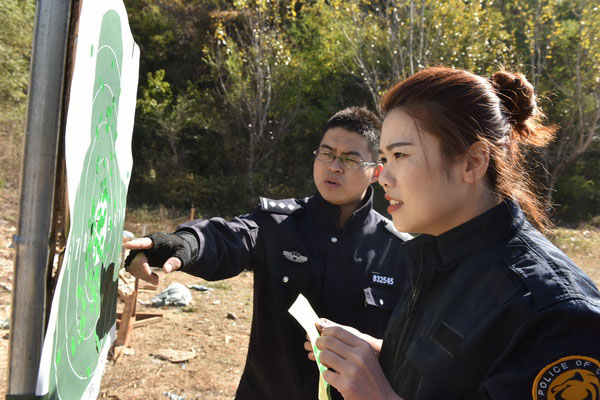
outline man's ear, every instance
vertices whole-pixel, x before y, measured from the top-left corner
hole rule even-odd
[[[466,183],[475,183],[481,179],[486,175],[489,166],[490,148],[488,143],[481,141],[475,141],[469,148],[466,154],[465,167],[463,174],[463,178]]]
[[[377,164],[374,169],[373,174],[371,179],[371,183],[375,183],[378,179],[380,175],[383,170],[383,166],[381,164]]]

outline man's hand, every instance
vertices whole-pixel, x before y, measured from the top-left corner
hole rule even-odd
[[[330,369],[323,372],[323,378],[340,392],[346,400],[401,399],[393,390],[382,371],[377,358],[382,341],[360,332],[353,328],[336,324],[326,320],[320,320],[316,325],[321,327],[321,335],[316,341],[317,347],[321,350],[320,361]],[[311,346],[309,341],[305,345],[305,349],[309,350]],[[314,354],[309,353],[309,358],[314,359]]]
[[[182,259],[189,261],[190,256],[189,246],[186,246],[183,239],[175,235],[155,234],[148,237],[123,242],[123,247],[132,250],[125,261],[125,268],[131,275],[155,285],[159,283],[159,275],[151,271],[150,267],[162,268],[165,273],[170,273],[182,267]]]

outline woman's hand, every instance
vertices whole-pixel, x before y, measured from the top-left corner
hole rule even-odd
[[[321,318],[320,320],[315,323],[315,325],[320,335],[325,327],[337,326],[342,328],[353,334],[358,337],[364,340],[371,345],[377,356],[378,356],[381,349],[382,340],[363,333],[352,327],[338,324],[325,318]],[[313,351],[312,344],[307,334],[307,340],[304,344],[304,348],[308,353],[308,358],[312,360],[312,361],[316,361]]]
[[[360,332],[353,328],[340,325],[322,319],[317,324],[317,329],[321,330],[321,335],[316,341],[317,347],[321,350],[320,361],[330,369],[323,372],[323,378],[334,387],[348,400],[358,400],[362,399],[375,400],[402,399],[393,392],[380,366],[377,358],[380,350],[382,341]],[[305,347],[309,352],[309,358],[314,360],[314,356],[310,342],[306,342]]]

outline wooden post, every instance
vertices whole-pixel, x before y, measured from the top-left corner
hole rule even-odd
[[[119,325],[118,330],[117,338],[115,339],[113,353],[113,359],[116,363],[122,354],[123,348],[129,344],[131,331],[133,330],[133,323],[135,320],[135,310],[137,301],[138,285],[139,280],[136,277],[135,282],[135,287],[134,292],[124,297],[124,305],[122,313],[118,313],[117,317],[117,321]]]

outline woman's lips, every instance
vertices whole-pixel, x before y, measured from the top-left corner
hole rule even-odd
[[[386,195],[383,197],[390,202],[390,204],[387,208],[388,213],[390,214],[399,209],[403,204],[403,202],[399,200],[394,199],[390,196],[386,194]]]
[[[399,203],[395,204],[392,204],[387,207],[387,212],[390,214],[397,210],[401,207],[403,203]]]

